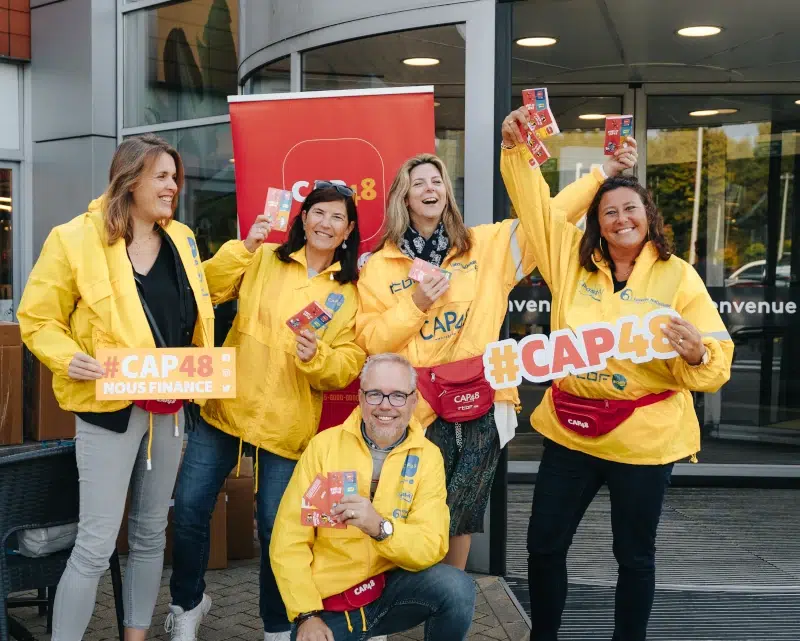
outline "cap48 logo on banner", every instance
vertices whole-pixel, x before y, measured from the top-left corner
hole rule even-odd
[[[380,89],[306,92],[229,97],[240,238],[245,239],[257,216],[265,212],[269,188],[291,192],[290,226],[299,213],[301,204],[318,180],[342,184],[352,189],[357,207],[361,240],[359,255],[372,251],[378,242],[385,217],[387,194],[396,173],[407,159],[418,153],[435,153],[433,86]],[[358,380],[344,391],[325,394],[320,429],[341,423],[357,404]],[[288,233],[273,226],[267,242],[280,243],[286,239]]]
[[[669,317],[681,318],[678,313],[670,309],[658,309],[641,318],[637,316],[628,316],[618,319],[615,323],[601,322],[588,324],[574,329],[564,329],[555,331],[549,336],[542,334],[529,335],[519,341],[508,339],[490,343],[483,354],[485,377],[495,390],[519,386],[523,379],[537,383],[563,378],[567,376],[599,372],[606,369],[608,359],[627,360],[640,364],[657,359],[666,360],[679,356],[662,331]]]
[[[335,182],[352,188],[358,210],[361,241],[360,253],[371,251],[378,241],[385,214],[387,193],[395,174],[405,160],[416,154],[435,152],[433,86],[384,89],[306,92],[229,97],[240,237],[245,238],[256,217],[264,212],[269,188],[278,188],[292,193],[291,221],[299,212],[301,203],[313,188],[316,180]],[[273,230],[267,242],[283,242],[287,233]]]

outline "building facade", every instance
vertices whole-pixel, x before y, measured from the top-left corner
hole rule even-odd
[[[449,167],[468,225],[487,223],[510,215],[497,170],[499,121],[520,102],[523,88],[547,86],[562,135],[547,142],[553,157],[544,170],[554,192],[602,161],[603,117],[607,114],[633,114],[640,148],[639,178],[653,193],[678,254],[697,268],[717,303],[737,344],[732,380],[721,392],[696,398],[704,437],[700,464],[681,466],[677,474],[784,477],[800,475],[800,339],[797,335],[800,297],[800,65],[796,37],[800,23],[794,0],[763,0],[758,3],[675,0],[518,0],[374,0],[367,2],[316,0],[30,0],[30,61],[3,49],[3,8],[0,12],[0,316],[11,318],[26,276],[50,228],[78,214],[104,189],[109,161],[117,142],[135,133],[157,132],[175,145],[183,156],[188,177],[178,216],[193,227],[205,257],[237,233],[235,187],[227,95],[431,84],[435,87],[437,150]],[[511,295],[509,321],[511,336],[547,330],[549,296],[535,272]],[[511,472],[535,471],[539,444],[526,420],[543,393],[542,386],[525,385],[520,429],[509,451]],[[234,310],[219,309],[221,339]],[[427,58],[429,65],[409,64],[413,58]]]

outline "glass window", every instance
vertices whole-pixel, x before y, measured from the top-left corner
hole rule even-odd
[[[465,26],[460,24],[400,32],[340,43],[309,51],[303,54],[303,90],[327,90],[373,88],[418,85],[433,85],[435,89],[435,104],[436,152],[444,161],[452,180],[458,203],[463,212],[464,174],[464,93],[465,71]],[[412,66],[402,62],[411,58],[432,58],[439,62],[430,66]]]
[[[225,124],[164,131],[157,133],[175,147],[183,160],[185,171],[185,185],[180,198],[176,219],[191,227],[195,234],[202,261],[210,258],[227,241],[238,237],[236,198],[232,143],[230,124]],[[233,302],[216,307],[215,340],[217,345],[221,345],[233,319],[235,308]]]
[[[262,67],[257,70],[249,79],[251,83],[250,93],[254,94],[277,93],[288,92],[291,90],[290,77],[291,66],[289,57],[287,56]]]
[[[13,169],[9,166],[0,165],[0,321],[13,321],[13,255],[12,216],[18,195],[13,193],[14,181]]]
[[[237,71],[238,31],[238,2],[234,0],[190,0],[123,14],[124,46],[124,126],[128,127],[228,114],[227,97],[238,93]]]
[[[800,342],[790,328],[797,323],[799,251],[797,247],[799,195],[796,190],[800,161],[796,124],[800,109],[790,96],[659,96],[648,99],[647,183],[661,211],[678,255],[692,264],[705,281],[736,344],[731,379],[718,394],[700,395],[700,417],[706,445],[711,445],[705,462],[780,463],[798,455],[787,444],[800,445],[800,371],[795,365],[800,357]],[[731,445],[742,440],[774,444],[759,451]]]

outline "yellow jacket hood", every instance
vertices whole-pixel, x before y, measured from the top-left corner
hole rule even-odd
[[[109,246],[104,224],[105,196],[91,201],[87,212],[51,230],[30,275],[21,299],[18,315],[23,342],[53,373],[53,389],[61,407],[67,411],[106,412],[129,406],[130,401],[96,401],[94,383],[71,380],[67,374],[69,364],[77,351],[93,356],[98,348],[127,348],[156,347],[137,292],[132,267],[127,255],[125,242],[121,240]],[[193,292],[198,313],[192,344],[213,347],[213,310],[193,232],[186,226],[173,220],[164,229],[177,249]]]
[[[215,256],[203,264],[214,305],[236,298],[239,302],[238,312],[224,345],[237,348],[237,398],[207,401],[202,416],[212,425],[231,435],[285,458],[298,459],[317,429],[321,412],[323,391],[343,389],[358,376],[366,356],[355,343],[356,287],[352,284],[342,284],[333,279],[341,267],[337,262],[318,275],[309,278],[304,249],[294,252],[289,263],[281,262],[276,253],[277,245],[265,244],[251,254],[239,240],[226,243]],[[310,362],[304,363],[296,355],[296,335],[285,323],[312,301],[330,309],[332,320],[318,332],[318,351]]]
[[[518,282],[531,273],[536,267],[532,244],[520,228],[521,219],[509,219],[499,223],[470,228],[473,244],[469,253],[456,257],[452,248],[441,265],[452,273],[449,290],[436,301],[427,312],[422,312],[411,299],[417,285],[408,276],[412,261],[394,244],[389,244],[369,257],[359,276],[358,287],[360,298],[356,327],[358,344],[369,354],[396,351],[418,368],[453,362],[481,354],[489,342],[497,340],[508,308],[508,295]],[[585,213],[601,182],[597,174],[589,174],[561,191],[553,200],[554,205],[566,211],[571,220],[578,220]],[[415,415],[425,427],[437,418],[429,404],[421,397]],[[519,403],[516,387],[496,392],[495,399]]]
[[[372,504],[378,513],[393,522],[394,534],[379,543],[352,525],[345,529],[317,528],[301,525],[301,498],[317,474],[356,470],[360,495],[369,497],[373,464],[371,455],[361,432],[362,412],[358,407],[343,425],[326,430],[314,437],[300,459],[279,507],[270,547],[271,563],[290,621],[302,612],[322,609],[322,599],[341,592],[368,578],[398,567],[411,571],[426,569],[442,560],[448,551],[449,522],[443,462],[439,448],[425,438],[422,426],[415,419],[411,421],[406,439],[387,455]]]

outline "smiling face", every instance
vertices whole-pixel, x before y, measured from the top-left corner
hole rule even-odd
[[[443,179],[439,171],[435,165],[428,163],[416,166],[409,174],[411,184],[406,199],[406,204],[409,210],[412,223],[416,227],[437,224],[441,218],[447,203],[447,194]]]
[[[343,200],[335,200],[330,202],[322,202],[313,205],[308,212],[302,212],[307,246],[318,252],[327,253],[333,253],[346,239],[353,230],[355,222],[348,222],[347,206]]]
[[[382,446],[390,445],[398,440],[408,425],[417,403],[417,394],[413,393],[405,399],[405,403],[399,407],[394,406],[385,395],[379,405],[372,405],[367,400],[370,392],[379,392],[384,395],[401,394],[395,396],[396,400],[395,405],[402,399],[402,395],[408,394],[413,391],[408,368],[400,363],[386,362],[376,364],[361,381],[359,399],[367,434],[377,443]]]
[[[164,152],[145,165],[135,187],[131,191],[133,203],[133,215],[152,223],[171,218],[174,212],[173,203],[178,193],[177,178],[177,171],[175,161],[170,154]]]
[[[598,219],[601,236],[607,241],[610,251],[630,251],[641,248],[647,238],[648,230],[648,221],[645,207],[639,195],[634,190],[627,187],[620,187],[607,192],[602,196],[598,212]]]

